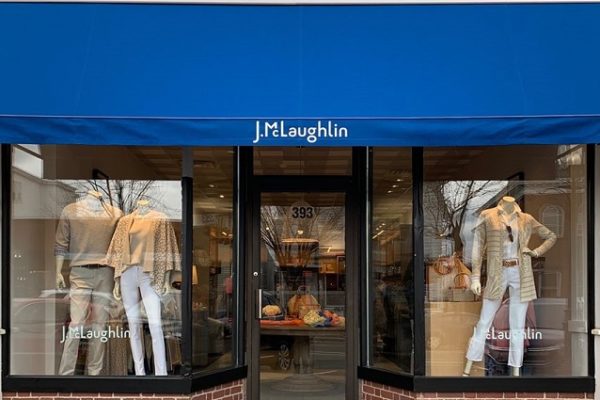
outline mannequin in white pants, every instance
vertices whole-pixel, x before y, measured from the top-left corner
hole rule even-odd
[[[114,293],[115,298],[122,298],[128,321],[130,334],[130,342],[136,375],[145,375],[143,342],[142,337],[142,316],[140,306],[140,295],[144,306],[151,335],[155,375],[167,375],[165,344],[162,327],[161,308],[161,298],[152,285],[152,278],[150,274],[143,271],[140,265],[128,267],[122,274],[118,284],[115,284]]]
[[[167,375],[166,357],[164,336],[162,328],[160,289],[164,293],[170,291],[170,271],[164,271],[164,286],[158,290],[155,286],[155,271],[149,272],[142,265],[147,257],[157,257],[149,248],[149,242],[153,240],[155,236],[153,219],[157,218],[158,213],[150,209],[147,200],[140,200],[131,220],[128,224],[129,256],[130,263],[124,267],[124,271],[115,280],[113,294],[116,299],[122,299],[128,320],[130,335],[130,342],[136,375],[145,375],[143,342],[142,337],[142,318],[140,306],[140,296],[145,309],[152,340],[152,345],[155,375]]]
[[[520,276],[518,266],[516,267],[506,267],[503,272],[504,274],[503,279],[504,283],[509,290],[510,301],[509,308],[510,343],[508,365],[512,367],[512,376],[519,376],[524,354],[524,339],[526,315],[529,302],[520,302]],[[488,333],[492,325],[495,316],[502,303],[501,299],[497,300],[483,299],[483,301],[480,318],[476,326],[466,355],[467,361],[463,375],[469,376],[473,361],[481,361],[483,358],[486,339]],[[481,293],[480,283],[477,292]],[[473,288],[473,283],[472,290],[476,292]]]
[[[483,248],[486,248],[488,263],[488,282],[484,296],[480,317],[470,341],[466,356],[467,360],[462,376],[469,376],[474,361],[481,361],[484,354],[486,339],[496,314],[502,303],[502,298],[508,287],[510,299],[509,312],[510,342],[508,362],[513,376],[519,376],[523,361],[526,317],[529,302],[536,297],[531,266],[531,257],[538,257],[550,248],[556,242],[556,236],[528,214],[522,213],[514,198],[506,196],[500,201],[497,207],[483,212],[476,226],[473,250],[473,270],[471,291],[478,296],[482,294],[480,279],[480,272]],[[533,231],[545,241],[536,250],[530,250],[527,245]]]

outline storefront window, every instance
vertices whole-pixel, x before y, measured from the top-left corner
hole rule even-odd
[[[193,331],[192,336],[192,364],[195,370],[213,370],[232,366],[232,338],[234,313],[233,296],[234,272],[233,268],[234,218],[234,181],[235,149],[230,147],[208,148],[193,149],[194,181],[193,232],[192,304]]]
[[[133,147],[24,145],[13,146],[10,284],[11,301],[10,352],[10,373],[14,375],[106,375],[113,376],[178,374],[181,366],[181,295],[172,284],[180,279],[181,191],[181,149],[161,147]]]
[[[412,220],[412,187],[411,148],[373,148],[372,153],[372,177],[370,247],[370,263],[373,295],[374,299],[371,316],[372,365],[378,368],[411,373],[413,368],[413,324],[414,298]]]
[[[586,197],[586,146],[527,146],[424,149],[424,215],[425,223],[427,374],[433,376],[583,376],[588,375]]]

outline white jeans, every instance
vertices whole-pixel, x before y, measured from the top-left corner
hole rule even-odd
[[[505,267],[503,270],[503,287],[505,291],[508,286],[510,299],[509,312],[510,341],[508,365],[514,367],[521,367],[523,362],[525,329],[526,315],[529,302],[520,302],[520,282],[519,265],[512,267]],[[482,361],[485,348],[486,337],[492,325],[495,316],[502,303],[502,299],[492,300],[484,298],[479,321],[476,326],[473,335],[470,340],[466,358],[472,361]]]
[[[164,334],[162,329],[161,310],[161,302],[160,297],[156,292],[152,286],[152,278],[150,274],[143,272],[142,267],[138,266],[131,266],[121,276],[121,292],[124,306],[129,324],[130,338],[130,342],[136,375],[145,375],[143,343],[142,336],[142,317],[140,307],[140,293],[147,316],[150,331],[152,339],[152,346],[155,371],[155,375],[167,375]]]

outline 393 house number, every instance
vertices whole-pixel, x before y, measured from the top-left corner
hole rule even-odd
[[[314,208],[312,207],[298,206],[293,206],[292,209],[292,218],[299,219],[309,219],[314,217]]]

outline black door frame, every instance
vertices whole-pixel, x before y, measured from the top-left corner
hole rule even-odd
[[[243,148],[241,160],[243,161],[240,189],[242,192],[240,198],[244,200],[243,213],[244,226],[241,231],[246,235],[243,248],[245,292],[245,333],[246,361],[248,368],[247,394],[249,399],[258,400],[260,393],[260,325],[255,317],[256,307],[255,303],[259,280],[252,274],[259,269],[260,239],[260,197],[263,192],[332,192],[345,193],[346,286],[346,399],[358,399],[358,389],[357,368],[360,362],[360,306],[361,282],[365,273],[360,266],[364,264],[364,227],[366,203],[366,148],[353,148],[352,155],[353,160],[352,176],[290,176],[253,175],[253,148]]]

